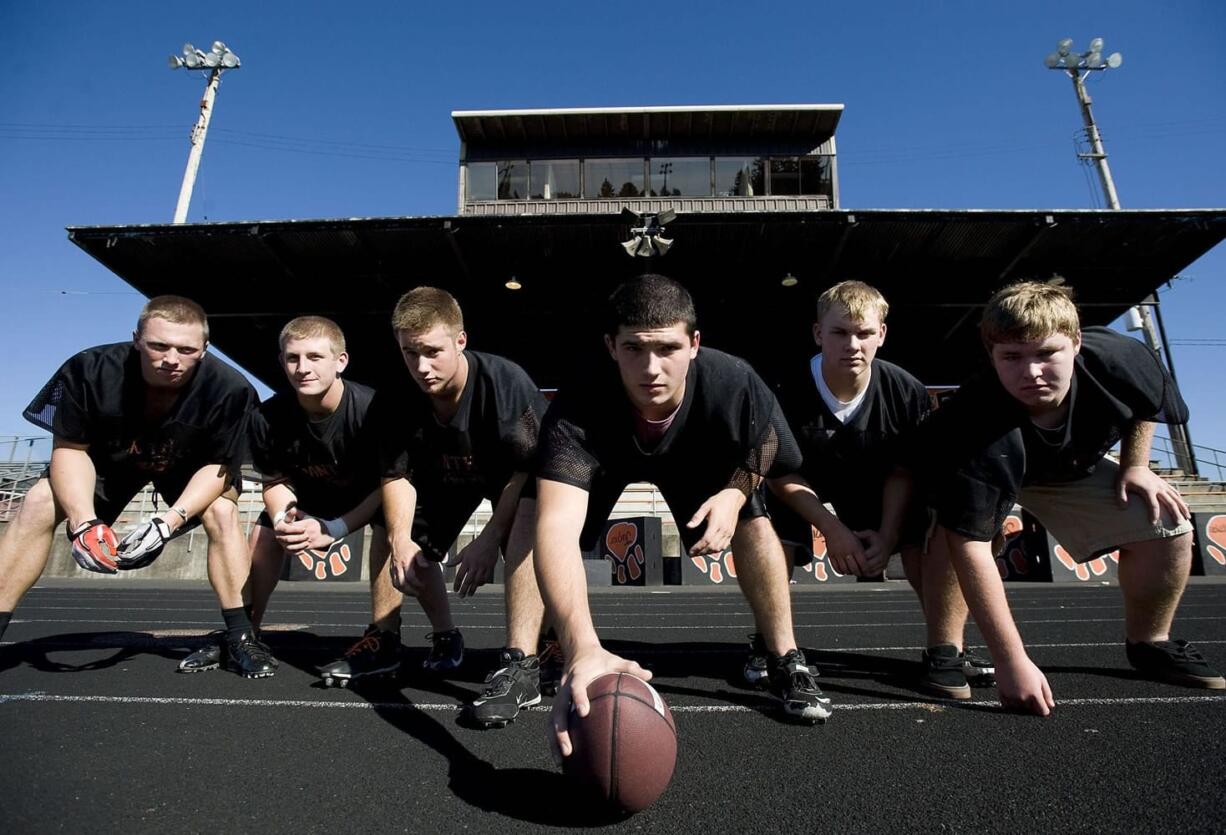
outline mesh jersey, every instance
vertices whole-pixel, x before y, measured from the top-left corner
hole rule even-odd
[[[615,367],[610,367],[585,384],[567,388],[555,397],[543,428],[537,476],[590,490],[598,476],[627,482],[643,480],[657,483],[670,472],[682,472],[712,493],[731,486],[749,494],[763,477],[779,477],[796,471],[802,462],[799,450],[774,395],[745,361],[713,349],[702,348],[689,368],[683,402],[665,436],[649,450],[642,449],[635,434],[633,412]]]
[[[908,446],[907,458],[925,484],[941,525],[980,542],[991,539],[1012,507],[1023,485],[1060,483],[1086,477],[1134,420],[1185,424],[1189,412],[1175,384],[1154,352],[1138,341],[1105,328],[1089,326],[1082,331],[1082,343],[1068,397],[1070,406],[1063,432],[1040,438],[1023,407],[1005,391],[991,369],[974,377],[927,421]]]
[[[929,412],[929,396],[923,384],[904,369],[883,360],[874,359],[869,383],[861,403],[846,423],[838,420],[818,391],[807,362],[798,367],[795,379],[781,389],[779,397],[785,415],[793,428],[804,459],[800,473],[823,500],[833,503],[840,515],[879,517],[884,480],[900,463],[899,439],[922,422]],[[863,526],[875,527],[879,522],[866,520]]]
[[[382,389],[374,399],[381,471],[387,477],[407,476],[418,489],[475,492],[494,501],[515,472],[529,472],[536,452],[541,419],[548,403],[525,371],[514,362],[495,355],[467,350],[468,376],[457,413],[444,425],[437,420],[427,395],[417,390],[392,392]]]
[[[118,343],[86,349],[66,361],[24,410],[25,418],[63,440],[89,445],[88,453],[100,473],[141,475],[149,479],[174,476],[180,479],[208,464],[224,464],[237,474],[245,452],[245,431],[248,414],[259,400],[253,388],[239,373],[214,356],[206,353],[167,414],[152,420],[145,418],[146,386],[142,378],[137,350],[131,343]]]
[[[279,393],[265,401],[252,413],[249,432],[253,462],[268,482],[285,481],[293,491],[300,507],[315,515],[335,516],[349,512],[380,486],[377,442],[366,421],[374,390],[346,379],[341,400],[336,411],[322,420],[312,421],[293,393]]]

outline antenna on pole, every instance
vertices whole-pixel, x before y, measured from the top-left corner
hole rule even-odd
[[[1078,159],[1095,164],[1108,207],[1114,211],[1121,208],[1104,145],[1092,112],[1092,100],[1085,87],[1085,79],[1093,72],[1120,68],[1124,57],[1118,52],[1103,56],[1104,39],[1099,36],[1090,40],[1088,50],[1082,53],[1074,51],[1072,39],[1064,38],[1057,43],[1057,51],[1046,56],[1043,63],[1048,69],[1063,71],[1072,79],[1084,124],[1090,151],[1077,153]],[[1129,311],[1129,329],[1133,331],[1132,323],[1138,323],[1149,347],[1162,358],[1172,377],[1176,377],[1174,365],[1167,340],[1158,299],[1156,293]],[[1170,429],[1175,456],[1180,467],[1191,475],[1197,475],[1197,467],[1186,425],[1171,424]]]
[[[200,103],[200,114],[190,135],[191,147],[177,203],[173,222],[178,225],[185,222],[200,162],[218,86],[222,72],[240,68],[241,60],[222,42],[216,40],[207,54],[189,43],[184,44],[181,56],[169,56],[170,69],[208,70],[208,80],[205,91]]]

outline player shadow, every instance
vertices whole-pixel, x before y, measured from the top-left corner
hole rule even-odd
[[[425,711],[418,709],[402,693],[394,693],[387,699],[372,703],[374,711],[391,726],[435,751],[448,761],[448,787],[458,799],[476,808],[542,826],[585,828],[608,826],[624,819],[624,815],[584,791],[568,778],[556,771],[531,768],[500,768],[482,759],[468,749],[439,721]]]
[[[778,712],[773,700],[744,681],[742,671],[747,656],[744,643],[691,642],[660,644],[615,639],[604,642],[605,648],[616,654],[636,661],[662,678],[704,678],[723,682],[727,687],[712,691],[681,687],[672,683],[658,685],[661,692],[719,698],[747,707]],[[819,684],[823,690],[846,695],[860,695],[877,698],[927,700],[919,693],[912,696],[919,671],[918,664],[907,660],[859,653],[804,649],[806,660],[819,669]],[[893,689],[888,690],[866,686],[870,681]]]
[[[431,693],[466,704],[480,694],[486,669],[492,670],[497,661],[497,650],[466,650],[463,663],[459,669],[445,674],[434,674],[422,667],[429,647],[406,647],[402,652],[400,671],[393,675],[357,681],[345,688],[364,696],[383,697],[407,688]],[[261,636],[279,663],[291,666],[315,678],[310,687],[321,689],[328,688],[319,677],[319,668],[341,657],[354,642],[354,636],[318,636],[311,632],[298,631],[284,633],[266,632]]]
[[[177,662],[195,647],[192,638],[162,638],[140,631],[108,631],[58,634],[15,643],[0,649],[0,673],[25,663],[42,672],[61,673],[85,672],[110,668],[142,655],[155,655]],[[79,663],[71,663],[53,659],[50,653],[98,651],[96,650],[117,650],[111,655]]]

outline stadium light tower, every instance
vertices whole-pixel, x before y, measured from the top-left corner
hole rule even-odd
[[[1057,43],[1057,51],[1046,56],[1043,64],[1049,69],[1065,72],[1072,79],[1091,150],[1087,153],[1077,153],[1080,159],[1093,162],[1099,175],[1107,205],[1115,211],[1121,208],[1104,146],[1092,112],[1092,100],[1085,87],[1085,79],[1093,72],[1120,68],[1123,60],[1121,53],[1115,52],[1103,57],[1104,40],[1100,36],[1092,39],[1085,53],[1074,52],[1072,39],[1064,38]],[[1151,294],[1142,304],[1132,308],[1130,318],[1138,318],[1148,346],[1161,356],[1173,378],[1175,371],[1156,294]],[[1196,475],[1197,468],[1186,426],[1172,424],[1170,428],[1172,444],[1177,462],[1186,473]]]
[[[185,42],[181,56],[170,56],[169,63],[170,69],[207,70],[209,74],[205,92],[200,103],[200,114],[190,136],[191,148],[178,199],[173,222],[177,224],[185,222],[198,170],[214,102],[222,73],[227,70],[238,69],[241,65],[240,58],[220,41],[215,41],[208,54]]]

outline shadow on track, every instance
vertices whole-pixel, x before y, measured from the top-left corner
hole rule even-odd
[[[176,662],[198,645],[195,638],[166,638],[135,631],[109,631],[72,633],[48,636],[14,644],[0,649],[0,672],[13,668],[24,662],[41,672],[66,673],[107,669],[123,663],[139,655],[156,655]],[[81,652],[94,650],[118,650],[112,655],[76,664],[53,660],[49,654],[55,652]]]

